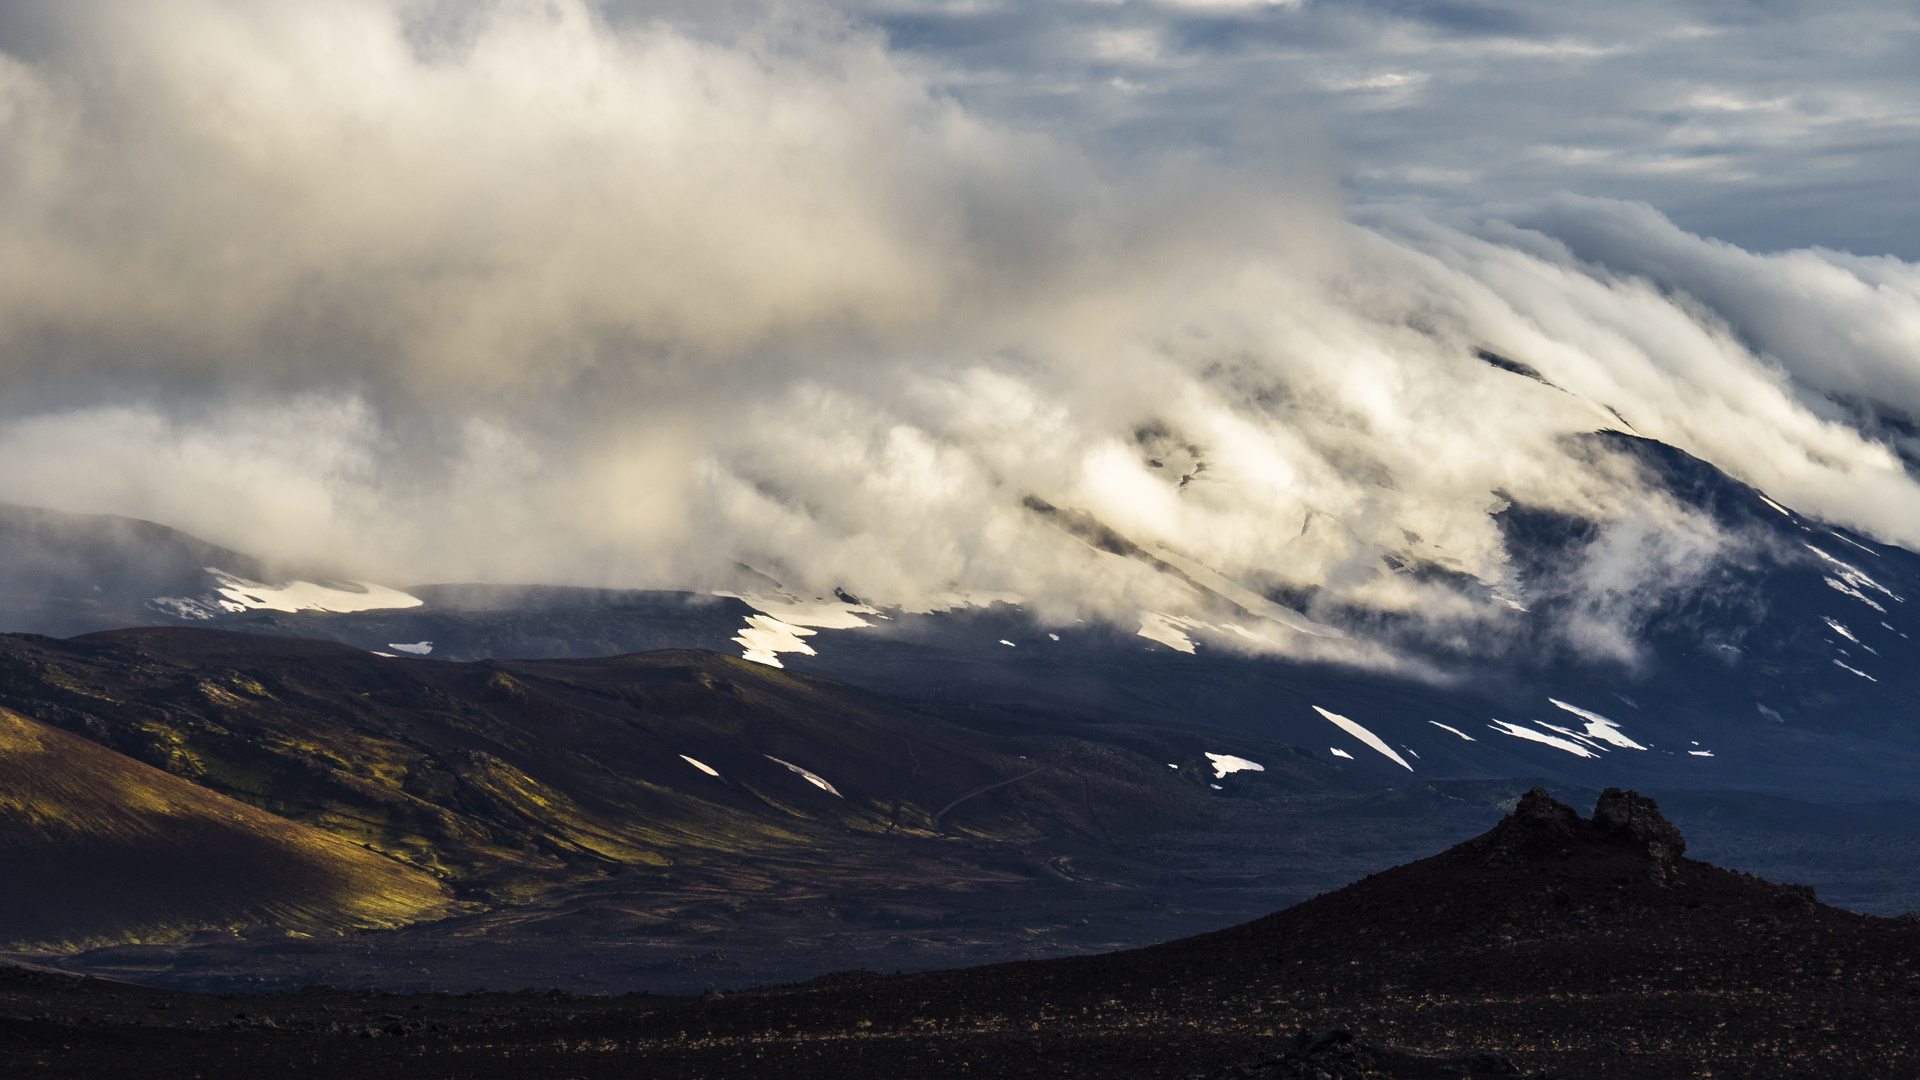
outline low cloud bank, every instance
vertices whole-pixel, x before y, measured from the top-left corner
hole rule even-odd
[[[1337,205],[1313,145],[1230,167],[1180,153],[1149,174],[1118,171],[1069,141],[969,115],[857,26],[802,8],[725,29],[603,21],[584,3],[504,0],[448,25],[419,4],[357,0],[311,5],[152,0],[53,5],[0,19],[0,408],[0,499],[156,519],[230,546],[397,583],[482,580],[715,588],[746,564],[798,590],[922,608],[959,592],[1019,593],[1053,618],[1203,614],[1197,574],[1326,612],[1379,612],[1469,648],[1527,597],[1493,516],[1511,500],[1602,522],[1601,539],[1553,587],[1583,596],[1565,640],[1596,657],[1631,658],[1635,619],[1741,543],[1647,488],[1637,470],[1574,437],[1610,427],[1675,444],[1803,511],[1920,548],[1920,490],[1903,464],[1920,410],[1920,268],[1814,250],[1761,256],[1683,232],[1643,205],[1572,199],[1449,216]],[[1275,635],[1257,647],[1391,663],[1368,636]]]

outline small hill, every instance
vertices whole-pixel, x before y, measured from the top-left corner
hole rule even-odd
[[[676,1040],[703,1041],[702,1067],[751,1077],[750,1061],[774,1055],[755,1034],[783,1030],[785,1044],[816,1063],[792,1076],[1292,1077],[1297,1076],[1408,1077],[1488,1074],[1536,1070],[1571,1077],[1920,1077],[1920,918],[1877,918],[1824,906],[1804,887],[1780,885],[1684,858],[1685,842],[1651,799],[1609,788],[1588,819],[1536,788],[1492,831],[1431,858],[1401,866],[1246,925],[1141,950],[755,993],[633,1020],[623,1029],[631,1047],[669,1057]],[[1354,1031],[1378,1052],[1327,1056],[1352,1044],[1313,1038],[1333,1029]]]
[[[393,926],[443,914],[453,907],[444,888],[432,877],[318,830],[276,817],[9,710],[0,709],[0,916],[0,947],[180,938],[193,931],[267,924],[306,934],[335,933],[353,928]]]

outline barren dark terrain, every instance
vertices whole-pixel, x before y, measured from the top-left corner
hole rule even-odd
[[[650,1077],[1416,1077],[1516,1075],[1575,1077],[1902,1077],[1920,1075],[1920,919],[1865,916],[1821,905],[1807,887],[1774,884],[1683,857],[1684,841],[1649,799],[1609,789],[1589,820],[1537,789],[1488,834],[1242,926],[1139,950],[896,976],[854,971],[799,984],[687,998],[520,993],[399,995],[318,987],[277,995],[199,995],[21,969],[5,973],[0,1064],[16,1076],[87,1076],[138,1068],[143,1076]]]

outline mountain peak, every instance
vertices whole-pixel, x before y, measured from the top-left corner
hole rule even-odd
[[[1574,856],[1582,847],[1626,847],[1644,856],[1648,878],[1659,884],[1669,883],[1687,846],[1678,828],[1662,815],[1655,799],[1615,787],[1606,789],[1597,801],[1592,819],[1582,818],[1574,808],[1554,798],[1544,787],[1534,787],[1521,796],[1511,813],[1487,833],[1461,846],[1495,865],[1513,865]]]

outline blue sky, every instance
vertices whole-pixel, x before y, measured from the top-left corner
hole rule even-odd
[[[1759,251],[1818,245],[1859,253],[1920,257],[1920,7],[1903,3],[1632,0],[1617,3],[1304,0],[1298,3],[1102,2],[1095,0],[883,0],[842,7],[851,17],[883,27],[893,48],[926,64],[936,85],[981,112],[1039,124],[1120,160],[1200,149],[1230,157],[1323,141],[1352,200],[1406,202],[1440,208],[1535,200],[1561,191],[1649,202],[1683,227]]]

